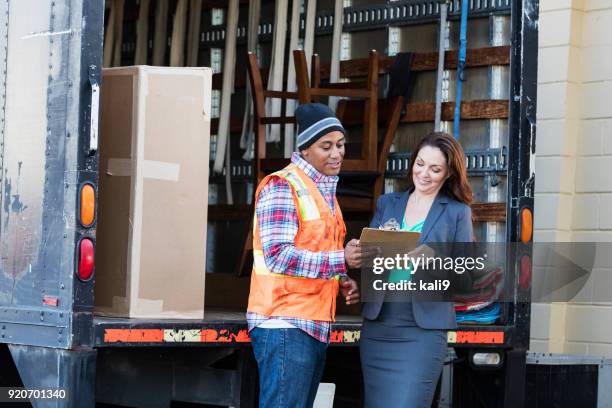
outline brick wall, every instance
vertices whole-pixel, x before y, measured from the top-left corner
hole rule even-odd
[[[535,240],[540,242],[567,241],[612,242],[612,0],[540,0],[538,91],[538,132],[536,150]],[[593,273],[578,295],[569,303],[533,304],[531,350],[564,353],[612,356],[612,269],[602,267],[609,264],[609,254],[599,253]]]

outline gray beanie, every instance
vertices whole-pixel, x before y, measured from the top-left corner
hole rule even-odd
[[[332,110],[326,105],[319,103],[312,103],[299,105],[295,111],[295,115],[298,126],[298,132],[296,145],[298,150],[305,150],[323,136],[333,131],[339,131],[345,134],[345,130],[341,123],[337,118]]]

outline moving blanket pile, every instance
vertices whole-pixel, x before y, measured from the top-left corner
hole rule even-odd
[[[493,324],[500,316],[501,312],[501,308],[500,303],[496,302],[482,309],[475,311],[457,312],[456,319],[457,323],[472,324]]]
[[[501,307],[497,301],[503,288],[503,272],[500,267],[496,267],[479,275],[475,276],[471,292],[454,296],[455,303],[456,319],[457,323],[493,324],[500,315]]]

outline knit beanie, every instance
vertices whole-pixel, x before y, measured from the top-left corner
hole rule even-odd
[[[298,132],[296,145],[298,150],[305,150],[323,136],[333,131],[339,131],[345,134],[345,130],[341,123],[337,118],[332,110],[326,105],[319,103],[310,103],[308,104],[299,105],[295,111],[295,115],[298,126]]]

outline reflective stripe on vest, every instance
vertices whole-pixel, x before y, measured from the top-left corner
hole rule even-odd
[[[295,190],[298,200],[298,209],[300,218],[305,221],[319,219],[320,215],[315,201],[302,179],[292,171],[289,168],[275,173],[280,177],[285,179]]]

